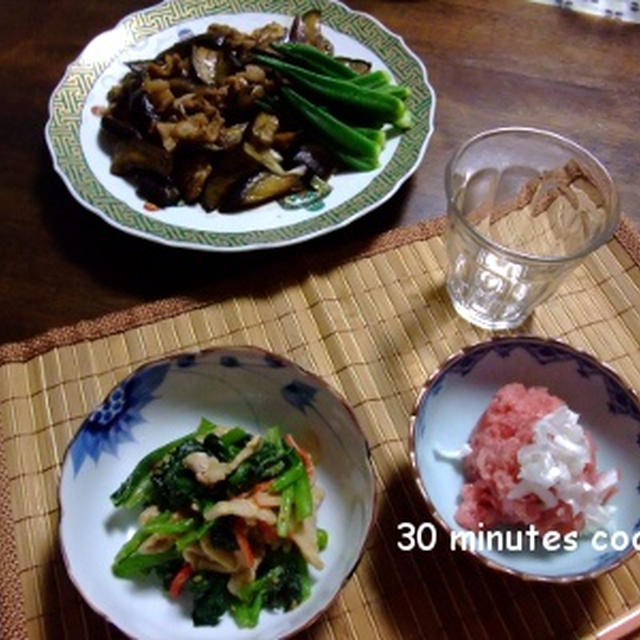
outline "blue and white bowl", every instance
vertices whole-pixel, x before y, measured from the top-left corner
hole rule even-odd
[[[547,551],[538,545],[534,551],[480,550],[469,551],[488,566],[530,580],[553,582],[570,582],[594,577],[618,566],[634,553],[634,533],[640,547],[640,407],[636,395],[612,370],[589,355],[560,342],[534,337],[505,337],[474,345],[451,357],[426,383],[420,393],[411,420],[411,456],[417,483],[431,513],[449,535],[464,531],[454,519],[464,479],[462,464],[445,459],[436,452],[459,449],[468,441],[474,427],[497,390],[505,384],[519,382],[527,386],[540,386],[564,400],[571,409],[580,415],[580,422],[594,439],[597,449],[597,470],[618,469],[620,478],[618,490],[608,502],[616,508],[609,532],[579,538],[576,550]]]
[[[359,561],[373,519],[375,489],[367,442],[350,407],[319,378],[281,357],[253,347],[227,347],[173,357],[143,366],[115,387],[104,401],[87,417],[68,450],[63,467],[60,488],[61,519],[60,528],[61,545],[69,575],[87,602],[98,612],[131,637],[147,640],[178,638],[182,640],[244,640],[284,638],[300,631],[326,610]],[[287,613],[263,611],[256,629],[241,629],[226,615],[216,627],[194,627],[188,609],[167,598],[154,580],[136,582],[115,578],[110,569],[116,552],[137,528],[136,515],[112,508],[109,497],[146,453],[197,428],[202,416],[220,424],[241,427],[252,433],[260,433],[275,425],[288,432],[315,456],[318,482],[326,494],[318,513],[318,525],[329,531],[329,545],[322,555],[326,567],[321,571],[310,568],[314,582],[310,599]]]

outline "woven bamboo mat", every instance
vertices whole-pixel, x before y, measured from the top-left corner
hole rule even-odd
[[[422,522],[428,517],[412,480],[408,451],[408,418],[418,388],[439,363],[454,351],[486,335],[456,317],[443,288],[444,250],[438,222],[388,234],[366,247],[349,248],[343,255],[308,264],[295,281],[283,279],[262,290],[258,281],[251,289],[239,282],[214,300],[172,299],[52,332],[26,343],[0,346],[0,546],[3,566],[0,572],[0,638],[64,638],[68,640],[120,638],[121,634],[88,609],[69,581],[59,553],[57,485],[65,449],[84,416],[116,382],[141,363],[171,353],[219,344],[254,344],[286,355],[325,378],[350,400],[371,444],[379,497],[379,514],[360,566],[327,613],[303,637],[316,639],[509,638],[590,638],[606,624],[640,602],[640,559],[638,555],[609,575],[573,586],[533,585],[490,571],[458,552],[450,552],[444,540],[433,552],[401,552],[396,548],[398,521]],[[590,352],[614,367],[630,383],[640,389],[640,239],[626,222],[612,241],[572,274],[555,297],[537,311],[522,331],[557,338]]]

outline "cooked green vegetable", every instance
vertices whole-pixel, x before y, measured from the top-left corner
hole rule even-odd
[[[392,95],[398,98],[398,99],[405,100],[410,97],[411,93],[410,88],[402,85],[388,85],[377,88],[380,91]]]
[[[145,456],[136,466],[134,470],[111,496],[114,506],[123,506],[127,508],[131,508],[144,503],[149,497],[152,489],[151,476],[152,469],[166,456],[182,444],[197,437],[207,435],[215,426],[205,420],[200,426],[197,431],[163,445]]]
[[[219,518],[214,521],[209,533],[209,538],[213,546],[217,548],[233,551],[239,548],[233,532],[233,526],[234,516],[228,516]]]
[[[296,460],[292,466],[288,470],[284,472],[275,479],[271,487],[274,492],[281,492],[289,486],[295,483],[301,476],[306,474],[302,461],[296,455]]]
[[[150,502],[156,504],[161,508],[175,510],[190,506],[195,501],[207,499],[207,489],[197,481],[193,473],[183,465],[183,460],[187,455],[197,452],[208,452],[203,444],[194,439],[189,439],[181,444],[168,454],[167,458],[154,470],[151,476],[152,490],[150,497]]]
[[[135,533],[133,537],[120,549],[115,558],[115,562],[117,563],[129,556],[138,549],[138,548],[151,533],[149,527],[154,524],[167,523],[172,515],[168,513],[162,513],[152,519],[145,525]]]
[[[231,604],[230,612],[239,628],[252,628],[256,626],[258,622],[260,612],[263,606],[263,598],[261,593],[258,593],[253,599],[248,602],[237,601]]]
[[[282,492],[280,505],[277,518],[277,533],[279,537],[286,538],[290,527],[294,494],[294,489],[293,485],[290,485]]]
[[[294,513],[297,521],[301,521],[313,514],[313,501],[310,482],[306,470],[296,481],[293,486],[294,490],[293,502],[294,504]]]
[[[146,575],[150,570],[161,566],[179,559],[179,552],[174,548],[167,551],[159,553],[141,553],[136,551],[120,561],[114,564],[112,568],[114,575],[121,578],[129,578],[138,575]]]
[[[249,440],[249,436],[243,430],[236,427],[219,437],[213,433],[208,434],[203,442],[206,449],[220,460],[224,462],[230,461],[239,453]]]
[[[288,87],[282,87],[281,92],[292,107],[315,128],[318,133],[340,150],[352,156],[360,156],[377,161],[380,149],[378,144],[361,134],[323,109],[315,105],[295,91]]]
[[[307,564],[297,548],[292,548],[288,551],[281,549],[274,551],[267,555],[258,572],[258,579],[242,588],[239,593],[239,599],[243,602],[252,602],[256,597],[261,596],[265,607],[269,609],[279,609],[290,610],[308,598],[310,591],[310,579]]]
[[[221,441],[228,447],[234,445],[237,447],[242,448],[251,437],[242,429],[238,427],[235,427],[230,430],[221,436]]]
[[[196,526],[197,521],[194,517],[179,519],[173,519],[171,512],[164,512],[153,518],[139,529],[129,541],[125,543],[116,555],[112,569],[115,575],[122,577],[127,577],[133,573],[143,573],[151,567],[155,567],[159,564],[163,564],[168,561],[162,558],[162,554],[143,554],[138,552],[140,547],[151,535],[156,534],[162,536],[174,536],[192,532]],[[169,554],[168,559],[173,560],[178,557],[177,550],[171,549],[165,552]],[[145,560],[146,555],[158,561]]]
[[[319,528],[317,530],[317,539],[318,549],[322,552],[328,545],[328,541],[329,537],[328,533],[325,529]]]
[[[413,120],[411,112],[412,111],[406,110],[402,117],[393,124],[400,129],[410,129],[413,125]]]
[[[312,70],[322,74],[338,78],[351,79],[357,78],[359,74],[335,58],[321,51],[315,47],[304,43],[276,43],[271,44],[271,48],[282,54],[285,58],[300,64]]]
[[[368,127],[352,127],[356,132],[364,136],[373,141],[380,146],[381,149],[385,147],[387,138],[384,130]]]
[[[159,523],[151,522],[145,527],[150,534],[156,534],[165,536],[183,534],[189,532],[195,528],[197,522],[195,518],[191,517],[183,519]]]
[[[314,507],[310,477],[313,467],[312,459],[288,434],[283,437],[277,428],[269,429],[262,438],[253,438],[241,428],[221,429],[204,418],[198,430],[156,450],[144,458],[123,484],[122,496],[138,496],[139,504],[148,505],[139,528],[117,553],[112,567],[113,575],[122,578],[135,578],[153,573],[160,579],[169,598],[177,598],[187,588],[193,599],[192,617],[195,625],[215,625],[228,610],[240,628],[255,628],[262,609],[291,609],[309,596],[311,585],[306,557],[317,567],[322,567],[313,550],[305,550],[305,557],[294,539],[288,539],[292,525],[306,519],[320,546],[326,546],[327,535],[315,530]],[[246,584],[247,569],[252,571],[252,581]],[[141,498],[140,487],[145,487]]]
[[[363,115],[373,118],[378,118],[385,122],[397,123],[403,116],[407,108],[402,101],[390,95],[356,85],[354,81],[342,80],[319,74],[286,62],[275,57],[260,54],[255,56],[257,61],[269,66],[281,73],[295,84],[298,88],[309,92],[313,95],[332,104],[351,109]]]
[[[239,466],[228,478],[229,483],[241,491],[263,480],[276,476],[286,468],[286,457],[291,449],[285,445],[280,437],[277,428],[268,431],[259,450]]]
[[[176,548],[181,552],[185,550],[185,549],[199,540],[213,527],[216,521],[209,521],[203,523],[195,529],[190,531],[185,535],[176,541]]]
[[[371,89],[376,89],[390,85],[392,79],[389,73],[384,70],[376,70],[357,77],[352,80],[353,83],[361,87],[365,87]]]
[[[217,625],[222,615],[227,611],[231,602],[231,596],[226,587],[227,578],[224,574],[208,571],[199,571],[192,576],[188,583],[189,590],[193,595],[194,604],[192,615],[194,626]]]
[[[351,155],[339,150],[336,150],[336,154],[344,164],[347,167],[360,171],[369,171],[377,168],[379,164],[377,159]]]

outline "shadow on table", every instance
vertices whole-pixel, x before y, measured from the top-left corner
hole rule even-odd
[[[126,636],[115,627],[107,622],[86,603],[70,579],[63,561],[59,545],[58,532],[52,538],[47,560],[41,570],[42,574],[39,584],[39,599],[35,592],[29,592],[26,597],[38,598],[36,602],[40,601],[38,607],[43,614],[41,618],[41,634],[36,636],[52,640],[75,640],[79,638],[89,638],[93,640],[126,640]],[[26,606],[28,612],[30,607]]]
[[[450,538],[431,518],[415,482],[411,465],[407,459],[387,481],[384,490],[380,493],[377,523],[367,544],[367,563],[373,567],[376,580],[361,577],[368,600],[386,620],[387,626],[395,627],[399,638],[422,638],[426,629],[430,638],[489,637],[493,640],[534,637],[538,640],[581,636],[592,631],[588,617],[577,597],[578,591],[585,606],[598,599],[595,585],[591,581],[576,586],[529,583],[487,568],[463,551],[450,549]],[[400,551],[398,544],[403,538],[397,524],[410,521],[416,528],[425,522],[434,527],[437,534],[437,543],[431,551]],[[374,460],[391,455],[387,444],[374,449]],[[432,538],[425,527],[424,541],[427,546]]]
[[[150,300],[186,294],[198,298],[203,295],[207,300],[215,290],[214,284],[232,277],[268,273],[270,277],[260,278],[260,288],[279,285],[298,276],[298,268],[318,257],[330,265],[333,259],[343,259],[365,247],[368,239],[397,225],[408,193],[409,180],[390,200],[374,211],[344,228],[317,239],[289,247],[240,253],[216,253],[168,247],[129,235],[112,227],[76,202],[52,168],[47,151],[43,146],[38,190],[43,221],[66,260],[80,266],[102,285],[145,300]],[[257,282],[245,282],[249,289],[255,290]]]

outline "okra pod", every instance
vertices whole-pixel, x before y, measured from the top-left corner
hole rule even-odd
[[[326,54],[315,47],[302,43],[280,43],[276,42],[271,44],[271,48],[280,53],[285,57],[310,69],[318,73],[337,78],[350,79],[358,77],[357,72],[333,57]]]
[[[357,171],[370,171],[378,168],[379,163],[377,158],[369,158],[362,156],[356,156],[344,152],[340,150],[335,150],[335,152],[338,157],[344,164],[346,166]]]
[[[384,70],[376,70],[357,77],[351,80],[355,85],[372,89],[376,89],[390,84],[392,78],[388,72]]]
[[[409,87],[402,85],[387,85],[377,88],[378,91],[397,97],[398,99],[405,100],[411,95],[411,91]]]
[[[406,109],[404,103],[396,97],[382,93],[357,85],[351,81],[327,77],[273,57],[262,55],[256,55],[255,60],[269,66],[283,74],[297,86],[327,101],[388,122],[394,123],[402,117]]]
[[[375,142],[379,145],[381,149],[385,147],[386,143],[386,135],[385,130],[368,127],[352,127],[356,132],[362,135]]]
[[[281,92],[292,107],[316,129],[318,133],[338,148],[353,156],[364,156],[368,158],[377,159],[380,149],[377,144],[357,132],[351,127],[333,116],[325,110],[318,107],[296,92],[288,87],[281,87]]]

